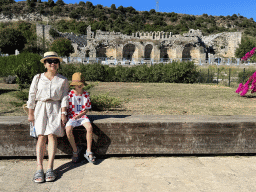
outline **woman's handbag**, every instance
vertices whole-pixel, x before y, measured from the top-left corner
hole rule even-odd
[[[31,121],[30,123],[30,136],[37,138],[35,137],[37,137],[36,133],[35,126]],[[27,104],[24,104],[23,107],[23,109],[26,113],[28,116],[29,110],[27,107]],[[36,93],[38,88],[38,83],[41,76],[41,74],[40,74],[37,80]]]

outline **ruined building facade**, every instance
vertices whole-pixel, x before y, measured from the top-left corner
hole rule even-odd
[[[88,26],[86,36],[77,36],[73,34],[64,33],[60,33],[60,35],[71,40],[75,49],[75,53],[72,54],[73,57],[89,58],[89,60],[94,60],[97,58],[108,58],[120,60],[129,60],[140,61],[141,59],[158,61],[171,59],[174,60],[183,60],[204,61],[212,57],[226,57],[230,58],[235,57],[235,50],[241,42],[241,32],[225,32],[207,36],[203,36],[201,31],[190,29],[189,32],[182,35],[174,35],[170,32],[137,32],[130,35],[126,35],[119,32],[107,32],[99,30],[95,32],[91,31],[91,27]],[[37,25],[37,34],[40,39],[44,39],[46,41],[52,41],[52,40],[49,34],[50,26]]]

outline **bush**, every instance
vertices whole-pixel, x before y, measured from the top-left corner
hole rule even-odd
[[[99,64],[89,64],[87,65],[81,65],[80,67],[80,71],[84,76],[86,81],[104,81],[105,79],[105,74],[106,76],[105,72],[106,74],[105,67],[103,65]]]
[[[255,71],[255,69],[249,69],[238,73],[238,83],[243,83],[244,84],[247,80],[248,82],[249,77],[252,76],[252,75]]]
[[[31,53],[23,53],[16,56],[16,59],[17,67],[14,71],[14,72],[17,76],[17,81],[19,85],[19,88],[22,89],[28,87],[31,83],[33,78],[36,74],[44,72],[44,65],[41,63],[40,62],[41,56],[37,54]]]
[[[196,82],[198,75],[199,74],[197,70],[196,65],[192,62],[173,62],[173,63],[166,65],[168,69],[169,68],[172,70],[169,70],[170,71],[171,77],[169,81],[169,82],[178,83],[192,83]],[[163,71],[169,71],[167,70],[165,70]],[[164,82],[168,82],[168,79],[167,81]]]
[[[107,94],[103,94],[99,95],[93,95],[89,98],[91,99],[92,110],[96,111],[107,110],[112,109],[110,108],[115,108],[120,107],[122,102],[117,98],[115,97],[111,97]]]
[[[133,81],[138,82],[149,82],[151,77],[149,76],[150,72],[151,67],[150,69],[147,65],[143,65],[139,66],[135,66]]]
[[[14,96],[19,99],[23,101],[24,102],[28,100],[28,95],[29,95],[28,91],[20,91],[16,92],[16,94]]]
[[[16,61],[16,56],[10,56],[6,57],[0,57],[0,66],[1,70],[0,71],[0,75],[1,77],[5,77],[9,75],[15,75],[14,71],[15,67],[16,69],[18,64]]]
[[[214,74],[214,70],[210,70],[212,69],[210,68],[206,69],[202,69],[199,71],[198,80],[199,83],[211,83],[213,82]]]
[[[57,31],[52,28],[49,30],[49,34],[54,38],[60,37],[60,35]]]
[[[64,76],[68,78],[68,80],[72,80],[72,76],[74,73],[79,71],[79,67],[77,65],[71,64],[61,64],[59,69],[58,72],[59,73]]]
[[[193,62],[174,62],[167,64],[157,64],[152,66],[142,65],[130,67],[126,67],[120,66],[112,67],[106,66],[99,64],[93,64],[81,65],[75,68],[74,65],[66,65],[61,69],[61,73],[69,79],[71,79],[73,73],[79,71],[85,76],[85,81],[93,81],[116,82],[158,82],[181,83],[193,83],[197,82],[199,73],[196,66]]]
[[[108,82],[116,82],[117,81],[115,73],[116,69],[113,67],[105,66],[105,71],[106,73],[105,80],[103,81]]]

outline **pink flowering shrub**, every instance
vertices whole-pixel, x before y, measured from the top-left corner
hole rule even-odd
[[[249,90],[250,88],[251,92],[252,93],[256,92],[256,72],[254,72],[252,76],[249,79],[244,85],[241,82],[239,85],[236,91],[236,93],[240,94],[238,93],[240,93],[241,96],[244,96]],[[250,85],[251,82],[251,87]]]
[[[244,57],[240,58],[245,61],[251,57],[252,57],[255,52],[256,48],[255,46],[251,51],[246,53]]]

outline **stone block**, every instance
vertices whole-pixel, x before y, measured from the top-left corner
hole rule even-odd
[[[98,155],[113,155],[117,154],[142,155],[149,154],[153,155],[166,154],[170,155],[177,154],[216,154],[235,154],[256,153],[256,121],[254,117],[248,116],[155,116],[137,116],[115,115],[90,115],[93,127],[93,151]],[[29,125],[27,121],[27,117],[0,117],[0,156],[35,156],[36,139],[29,136]],[[71,155],[72,150],[66,137],[58,138],[58,146],[57,155]],[[86,145],[86,130],[82,127],[74,128],[74,135],[78,144]]]

